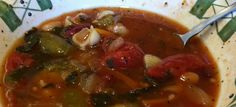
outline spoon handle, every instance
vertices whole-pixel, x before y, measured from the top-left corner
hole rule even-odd
[[[211,24],[217,20],[223,17],[233,11],[236,10],[236,2],[234,3],[228,7],[224,9],[215,15],[203,21],[199,24],[191,29],[190,31],[186,33],[182,36],[181,37],[181,38],[184,43],[184,45],[186,44],[189,39],[195,35],[200,32],[204,29],[210,24]]]

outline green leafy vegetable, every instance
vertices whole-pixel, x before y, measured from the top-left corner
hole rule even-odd
[[[44,63],[44,67],[50,71],[51,70],[55,70],[63,72],[65,71],[68,72],[72,72],[76,71],[79,72],[83,72],[86,68],[85,66],[81,65],[78,61],[74,60],[67,59],[63,58],[60,59],[52,60]]]
[[[78,83],[78,72],[74,71],[75,72],[72,72],[67,76],[65,80],[66,82],[66,83],[70,84],[74,84]]]
[[[158,85],[157,81],[150,77],[146,75],[144,75],[144,77],[145,81],[146,81],[153,86],[158,86],[159,84]]]
[[[54,55],[67,55],[69,52],[71,48],[71,45],[68,43],[62,38],[61,38],[58,36],[54,34],[47,32],[41,32],[40,35],[40,46],[43,53]]]
[[[6,74],[5,79],[6,84],[9,85],[14,85],[16,84],[23,79],[24,79],[31,76],[35,74],[43,68],[43,66],[41,65],[39,65],[34,67],[28,68],[20,68],[16,70],[11,72],[8,74]]]
[[[108,16],[104,16],[103,18],[96,20],[93,22],[96,26],[103,27],[107,27],[114,24],[114,17],[111,15],[106,15]]]
[[[81,75],[86,69],[86,67],[82,65],[77,61],[76,60],[72,60],[64,58],[60,59],[59,59],[48,61],[49,62],[44,62],[44,68],[50,71],[59,71],[61,74],[61,76],[63,79],[67,84],[68,85],[76,85],[79,81],[79,75]]]
[[[27,69],[25,68],[21,68],[19,69],[18,69],[14,71],[9,74],[7,74],[5,78],[5,82],[8,84],[17,84],[18,81],[22,79],[25,74],[27,73]]]
[[[91,96],[92,104],[96,107],[104,107],[106,105],[110,104],[110,102],[112,99],[112,95],[104,93],[99,93],[95,94],[92,94]]]
[[[60,37],[64,37],[63,31],[64,33],[66,28],[62,27],[55,27],[50,31],[53,33],[60,36]]]
[[[23,52],[27,52],[31,51],[34,46],[39,42],[39,38],[38,31],[36,28],[34,28],[32,29],[25,34],[24,38],[25,44],[24,44],[21,46],[15,49],[18,51]]]
[[[63,95],[63,107],[87,107],[87,104],[86,99],[82,94],[80,91],[74,90],[67,90]]]
[[[152,91],[154,91],[152,90],[157,88],[157,86],[149,86],[151,87],[140,88],[129,91],[129,93],[128,94],[137,96],[143,94],[148,93]]]

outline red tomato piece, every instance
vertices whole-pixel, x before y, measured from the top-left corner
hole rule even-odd
[[[171,74],[171,76],[178,77],[182,75],[184,73],[188,71],[199,72],[205,70],[207,66],[209,66],[200,56],[193,54],[179,54],[177,55],[171,56],[164,59],[163,58],[163,62],[148,70],[147,73],[150,77],[153,77],[158,79],[161,78],[165,78],[163,77],[167,75],[165,74]]]
[[[31,55],[24,53],[15,52],[13,53],[8,57],[5,67],[6,72],[10,72],[15,70],[19,68],[25,67],[29,67],[32,66],[32,65],[34,61],[31,56]]]
[[[123,68],[136,67],[145,65],[143,64],[144,60],[143,62],[144,52],[136,45],[128,42],[124,42],[126,43],[118,49],[114,51],[110,52],[107,53],[104,59],[103,64],[104,64],[110,68]]]

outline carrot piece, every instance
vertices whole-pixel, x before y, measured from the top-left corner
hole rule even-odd
[[[106,37],[110,37],[117,36],[115,34],[106,30],[101,29],[97,28],[95,28],[95,29],[100,35],[101,33],[101,36]]]
[[[159,107],[163,106],[167,106],[168,102],[168,100],[166,99],[153,99],[149,100],[142,100],[143,105],[146,107],[155,107],[159,106]]]

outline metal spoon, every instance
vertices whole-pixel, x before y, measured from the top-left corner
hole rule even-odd
[[[194,27],[188,32],[182,35],[183,34],[177,34],[181,39],[184,45],[186,45],[186,44],[188,41],[190,39],[197,34],[203,30],[209,25],[221,18],[235,10],[236,10],[236,2],[234,3],[228,7],[224,9],[215,15],[203,21],[199,24]]]

